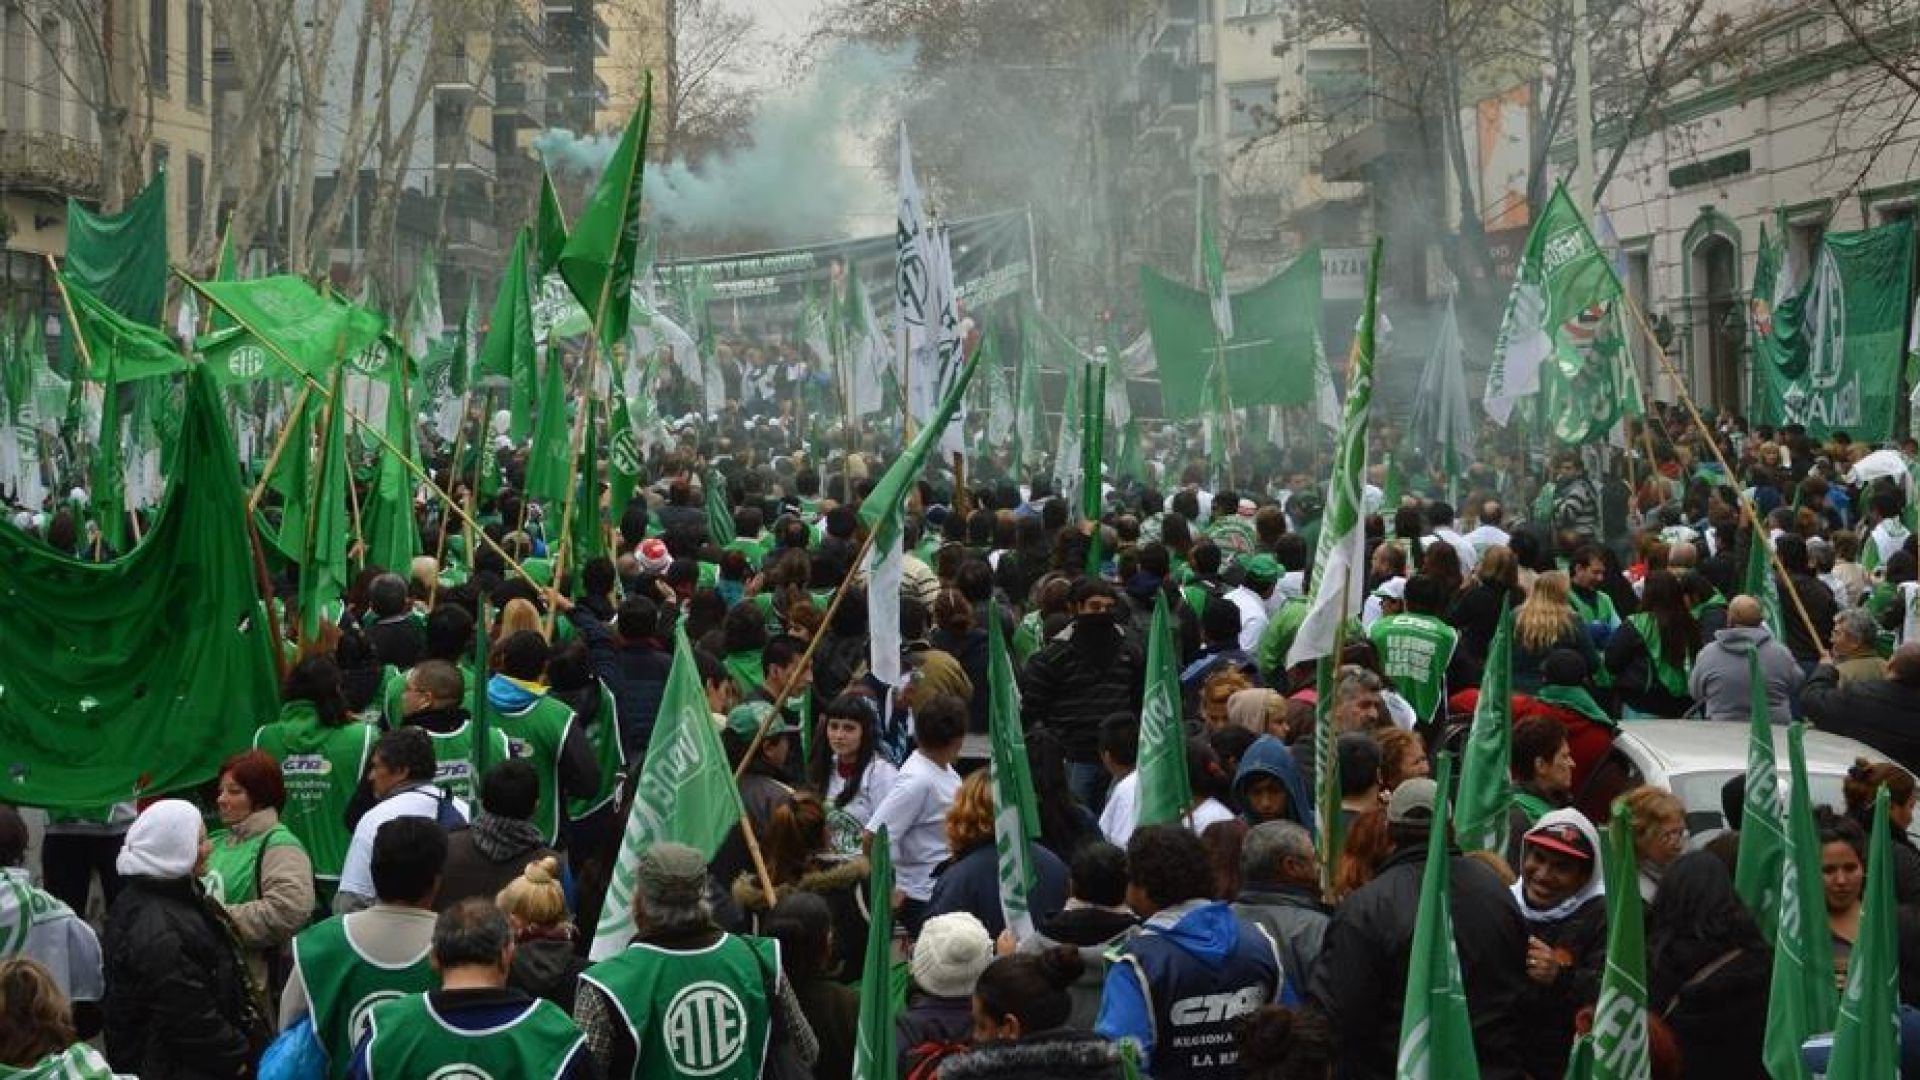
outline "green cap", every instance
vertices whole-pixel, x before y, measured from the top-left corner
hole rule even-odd
[[[1277,583],[1281,576],[1281,567],[1273,556],[1266,554],[1260,554],[1244,560],[1243,567],[1248,580],[1269,583]]]
[[[752,739],[771,714],[775,718],[767,725],[766,738],[796,734],[797,729],[776,712],[772,704],[766,701],[752,701],[737,706],[728,713],[726,720],[726,730],[743,738]]]

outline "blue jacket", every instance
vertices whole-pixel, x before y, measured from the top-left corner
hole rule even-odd
[[[955,912],[968,912],[978,917],[990,936],[996,938],[1005,927],[1001,905],[996,845],[990,840],[966,850],[936,869],[933,889],[924,918]],[[1037,922],[1049,921],[1064,908],[1068,894],[1069,868],[1053,853],[1037,842],[1028,844],[1033,860],[1034,887],[1029,898],[1030,911]]]
[[[1311,834],[1316,828],[1315,809],[1312,798],[1291,750],[1279,739],[1270,735],[1263,735],[1252,744],[1242,757],[1231,788],[1231,794],[1236,806],[1246,807],[1244,788],[1256,774],[1274,777],[1284,786],[1287,796],[1286,818],[1300,824]],[[1250,815],[1246,815],[1251,824],[1257,824]]]
[[[1149,919],[1139,935],[1126,945],[1118,961],[1108,968],[1094,1031],[1109,1040],[1133,1039],[1156,1078],[1204,1075],[1182,1062],[1155,1058],[1155,1032],[1174,1026],[1212,1026],[1229,1033],[1235,1020],[1267,1003],[1297,1004],[1299,991],[1279,968],[1277,948],[1262,930],[1238,918],[1224,902],[1197,902],[1165,911]],[[1239,1076],[1238,1068],[1228,1058],[1219,1076]],[[1190,994],[1195,988],[1210,991],[1199,998]],[[1192,1015],[1188,1021],[1177,1019],[1181,1009]]]

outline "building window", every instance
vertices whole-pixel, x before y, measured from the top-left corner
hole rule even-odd
[[[207,66],[205,57],[206,43],[205,23],[206,19],[205,0],[186,0],[186,97],[189,105],[205,105],[205,82]]]
[[[187,232],[189,245],[199,236],[204,208],[205,184],[205,165],[201,156],[189,153],[186,158],[187,200]]]
[[[149,52],[149,82],[152,87],[164,92],[168,85],[168,70],[170,15],[170,0],[149,0],[148,36]]]
[[[1227,85],[1228,111],[1227,135],[1235,137],[1247,137],[1274,127],[1276,97],[1274,84],[1270,81],[1231,84]]]
[[[1651,252],[1647,247],[1624,251],[1626,293],[1634,307],[1651,323],[1655,318],[1653,311]],[[1629,312],[1621,324],[1626,333],[1630,354],[1634,359],[1644,382],[1649,382],[1655,363],[1649,352],[1646,335],[1634,331],[1636,321]]]
[[[61,112],[63,102],[61,66],[64,62],[64,25],[60,19],[49,17],[42,22],[41,36],[42,50],[39,86],[41,111],[40,124],[47,133],[58,134],[63,131]]]
[[[170,152],[167,144],[156,140],[151,145],[151,170],[149,179],[159,176],[167,171],[170,157]]]
[[[1916,204],[1912,201],[1881,204],[1875,208],[1876,223],[1882,225],[1915,220],[1916,216]]]
[[[28,50],[26,16],[18,7],[0,7],[0,34],[4,38],[3,49],[0,53],[0,80],[6,85],[4,119],[8,129],[23,130],[26,126],[27,100],[32,86],[27,67]]]

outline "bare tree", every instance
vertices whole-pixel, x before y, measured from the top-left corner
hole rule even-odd
[[[152,131],[152,92],[144,30],[132,0],[27,0],[25,22],[64,83],[89,109],[100,135],[101,210],[115,213],[122,207],[129,189],[140,184],[141,162]],[[68,29],[50,38],[49,30]]]
[[[236,111],[215,122],[213,156],[230,191],[231,218],[222,223],[215,214],[203,214],[200,233],[194,240],[189,265],[196,272],[205,273],[213,264],[222,229],[226,231],[238,251],[252,246],[290,164],[285,153],[285,128],[293,103],[289,97],[294,38],[290,28],[295,18],[295,0],[213,0],[210,10],[215,29],[228,50],[239,90]]]
[[[716,152],[740,146],[745,142],[747,129],[761,95],[744,81],[759,52],[751,43],[758,24],[748,12],[730,9],[717,0],[680,0],[669,5],[667,92],[667,155],[693,164]]]

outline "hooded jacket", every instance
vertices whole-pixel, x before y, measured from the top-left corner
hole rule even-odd
[[[1729,626],[1716,632],[1713,641],[1704,647],[1696,659],[1689,680],[1689,692],[1702,707],[1706,720],[1747,720],[1750,707],[1749,657],[1758,650],[1772,722],[1783,725],[1792,719],[1791,703],[1803,681],[1803,673],[1787,648],[1774,640],[1766,626],[1744,627]]]
[[[775,900],[783,900],[797,892],[812,893],[827,903],[833,922],[832,953],[829,969],[840,982],[857,983],[864,969],[865,943],[869,919],[865,901],[865,890],[869,875],[869,862],[863,857],[835,860],[817,857],[798,879],[775,884]],[[749,871],[738,875],[731,884],[731,898],[745,920],[749,932],[760,934],[770,910],[760,878]]]
[[[1108,969],[1095,1031],[1107,1039],[1133,1038],[1156,1077],[1197,1075],[1171,1031],[1164,1030],[1164,1017],[1189,1015],[1183,1026],[1202,1029],[1211,1024],[1230,1028],[1234,1020],[1269,1002],[1292,1004],[1299,1000],[1298,989],[1280,969],[1278,951],[1265,931],[1238,918],[1225,903],[1191,901],[1154,914]],[[1211,1007],[1217,997],[1229,999],[1224,1009],[1191,1010],[1193,985],[1211,979],[1201,999]],[[1186,1041],[1197,1045],[1208,1036],[1203,1030],[1188,1032]],[[1258,1001],[1250,992],[1258,986]]]
[[[1246,806],[1245,789],[1255,776],[1267,776],[1278,780],[1286,790],[1287,804],[1285,819],[1296,822],[1312,833],[1316,826],[1313,802],[1299,767],[1290,749],[1279,739],[1270,735],[1262,735],[1248,749],[1242,757],[1230,789],[1235,805]],[[1243,815],[1252,824],[1258,824],[1249,812]]]
[[[254,999],[242,954],[232,931],[192,877],[129,876],[109,911],[103,948],[106,991],[104,1002],[106,1056],[116,1071],[159,1080],[193,1077],[241,1077],[248,1070],[265,1036],[263,1005]]]
[[[1553,984],[1544,985],[1529,979],[1519,1007],[1517,1029],[1522,1062],[1533,1076],[1559,1076],[1565,1071],[1573,1034],[1573,1019],[1579,1008],[1596,1000],[1605,960],[1607,926],[1602,847],[1596,828],[1585,815],[1574,809],[1560,809],[1544,814],[1529,833],[1557,824],[1572,824],[1585,836],[1595,853],[1587,880],[1573,895],[1549,909],[1535,909],[1526,899],[1524,878],[1510,888],[1530,934],[1552,948],[1563,965]]]

